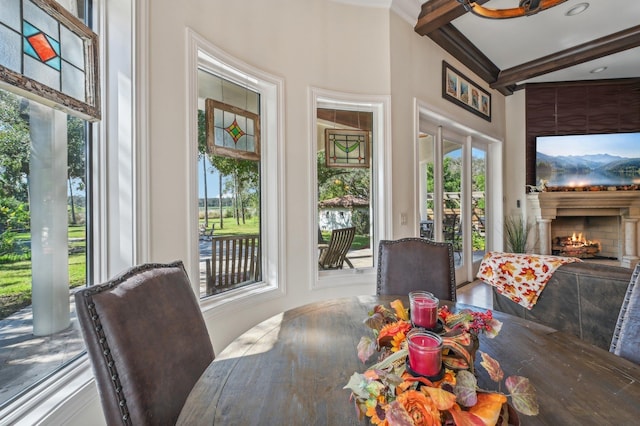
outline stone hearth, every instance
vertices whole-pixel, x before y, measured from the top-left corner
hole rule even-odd
[[[537,225],[535,235],[538,244],[537,251],[541,254],[552,254],[552,223],[559,217],[619,217],[620,228],[618,232],[620,239],[618,258],[622,266],[632,268],[639,260],[637,249],[638,245],[638,222],[640,218],[640,193],[636,191],[575,191],[573,192],[549,192],[531,193],[527,195],[527,208],[528,218],[535,217]]]

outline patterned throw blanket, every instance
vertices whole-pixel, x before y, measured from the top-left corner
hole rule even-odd
[[[483,259],[477,277],[483,281],[495,287],[496,291],[529,310],[533,308],[546,284],[556,269],[564,264],[582,261],[578,258],[543,255],[491,252],[487,252]]]

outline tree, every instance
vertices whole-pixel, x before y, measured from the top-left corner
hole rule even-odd
[[[350,195],[367,200],[369,200],[370,186],[370,168],[355,168],[349,167],[341,168],[327,167],[325,163],[325,156],[324,151],[319,151],[317,157],[318,200],[323,200]]]
[[[76,225],[76,218],[74,196],[74,183],[77,190],[83,190],[86,188],[85,161],[86,156],[85,143],[85,130],[84,121],[78,118],[68,116],[67,123],[67,129],[68,175],[68,182],[70,194],[71,216],[71,223]]]
[[[23,202],[28,202],[28,182],[30,147],[30,137],[28,121],[22,113],[23,104],[20,98],[8,92],[0,90],[0,197],[11,197]]]

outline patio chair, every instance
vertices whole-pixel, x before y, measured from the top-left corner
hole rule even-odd
[[[189,394],[198,379],[214,358],[212,344],[196,298],[181,261],[169,264],[147,264],[134,267],[104,284],[86,288],[74,294],[78,320],[92,365],[107,425],[174,425]]]
[[[453,248],[450,243],[436,242],[422,238],[411,237],[397,240],[381,240],[379,246],[377,280],[377,295],[406,295],[413,290],[422,290],[432,292],[438,299],[456,302],[456,290]]]
[[[637,280],[640,279],[640,264],[636,265],[629,284],[622,304],[612,340],[610,348],[610,352],[640,365],[640,287]]]
[[[355,227],[349,227],[351,228],[333,229],[327,247],[321,247],[318,262],[320,268],[325,270],[330,269],[342,269],[345,262],[349,265],[350,268],[354,268],[352,262],[347,258],[347,254],[353,242],[355,235]]]
[[[212,238],[212,259],[206,259],[206,295],[216,294],[227,289],[234,288],[248,282],[260,280],[260,247],[258,234],[220,236]]]

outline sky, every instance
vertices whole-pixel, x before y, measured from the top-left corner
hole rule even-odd
[[[537,138],[537,151],[552,156],[561,156],[599,154],[607,154],[629,158],[640,158],[640,133],[619,133],[615,134],[585,135],[550,136]]]
[[[204,198],[204,178],[203,161],[207,162],[205,163],[207,170],[206,177],[207,175],[207,198],[217,198],[219,195],[219,173],[211,173],[211,165],[208,160],[207,156],[203,156],[204,158],[200,159],[198,163],[198,190],[199,198]]]

